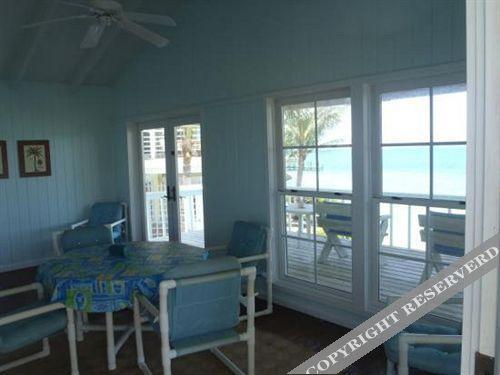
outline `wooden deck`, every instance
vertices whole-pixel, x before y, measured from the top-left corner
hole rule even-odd
[[[380,255],[379,296],[380,300],[385,301],[387,297],[398,297],[420,284],[420,279],[424,269],[424,262],[425,256],[424,252],[384,247]],[[333,248],[326,262],[317,262],[317,283],[322,286],[350,293],[352,292],[352,263],[351,250],[346,242],[345,252],[347,256],[340,258]],[[313,242],[288,237],[287,244],[287,272],[288,276],[314,283],[314,247]],[[461,320],[463,306],[447,304],[435,310],[440,316],[454,320]],[[183,235],[183,242],[198,247],[204,247],[204,239],[202,230]],[[403,259],[394,257],[394,255],[407,256],[420,259],[421,261]],[[318,242],[318,257],[324,244]],[[443,262],[450,262],[456,259],[443,257]]]
[[[423,252],[384,247],[379,259],[380,264],[379,287],[379,297],[381,301],[385,301],[387,297],[398,297],[420,284],[420,279],[424,270],[424,263],[419,261],[397,258],[390,255],[406,255],[424,260],[425,256]],[[350,293],[352,292],[352,253],[350,248],[345,247],[345,257],[340,257],[333,248],[325,262],[317,262],[317,284]],[[314,283],[314,243],[293,238],[287,238],[287,275],[296,278]],[[435,310],[437,314],[448,319],[461,320],[462,312],[462,305],[446,304]],[[322,249],[323,244],[319,243],[317,251],[318,257]],[[443,259],[444,262],[448,262],[452,259]]]

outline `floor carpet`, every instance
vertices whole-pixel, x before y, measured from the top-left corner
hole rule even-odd
[[[347,332],[347,329],[276,305],[274,314],[256,318],[256,374],[285,374],[298,365]],[[106,346],[105,332],[89,332],[83,342],[78,343],[78,352],[80,375],[107,374],[141,374],[136,365],[135,341],[132,335],[117,356],[117,369],[111,372],[107,371]],[[60,334],[50,339],[52,355],[19,367],[6,373],[10,375],[32,374],[41,375],[69,374],[70,368],[66,335]],[[173,360],[172,371],[174,375],[189,374],[232,374],[215,356],[208,352],[201,352]],[[383,349],[379,347],[350,367],[344,374],[376,375],[385,373],[385,357]],[[144,332],[146,358],[149,366],[154,374],[161,374],[160,339],[152,332]],[[224,352],[245,370],[246,358],[246,344],[240,343],[223,348]],[[0,359],[0,364],[23,353],[18,352]],[[36,345],[28,350],[36,350]]]

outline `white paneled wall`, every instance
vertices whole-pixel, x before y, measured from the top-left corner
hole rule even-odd
[[[36,263],[51,253],[51,232],[83,217],[91,203],[97,200],[115,197],[113,164],[114,150],[111,128],[113,112],[111,90],[104,88],[85,88],[75,91],[65,86],[36,83],[9,84],[0,82],[0,140],[7,140],[10,179],[0,179],[0,271],[18,268]],[[52,177],[20,178],[17,153],[17,140],[49,139],[52,164]]]

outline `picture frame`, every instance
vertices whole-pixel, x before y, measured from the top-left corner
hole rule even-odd
[[[48,140],[24,140],[17,142],[18,148],[18,153],[20,177],[30,177],[51,176],[51,171],[50,146]]]
[[[9,176],[8,160],[7,153],[7,142],[3,140],[0,140],[0,179],[7,179]]]

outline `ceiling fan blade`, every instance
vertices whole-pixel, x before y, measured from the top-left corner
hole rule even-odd
[[[80,45],[81,50],[82,49],[87,49],[96,47],[98,45],[101,38],[104,30],[106,27],[106,25],[102,23],[96,23],[91,25],[90,25]]]
[[[145,28],[140,25],[129,20],[125,17],[118,20],[119,25],[124,29],[135,35],[140,38],[150,43],[151,43],[160,48],[163,47],[169,43],[168,39],[165,38],[156,33],[153,32]]]
[[[90,10],[95,10],[95,8],[83,4],[75,3],[63,0],[57,0],[57,3],[64,5],[76,7],[85,9]]]
[[[71,16],[59,18],[52,19],[33,23],[23,25],[22,28],[30,28],[39,26],[47,24],[59,22],[63,21],[67,21],[77,19],[83,19],[91,17],[90,15],[74,15],[76,16]]]
[[[176,26],[176,22],[170,17],[165,15],[160,15],[144,13],[130,12],[124,12],[123,14],[129,19],[136,22],[143,23],[147,23],[160,25],[173,27]]]

